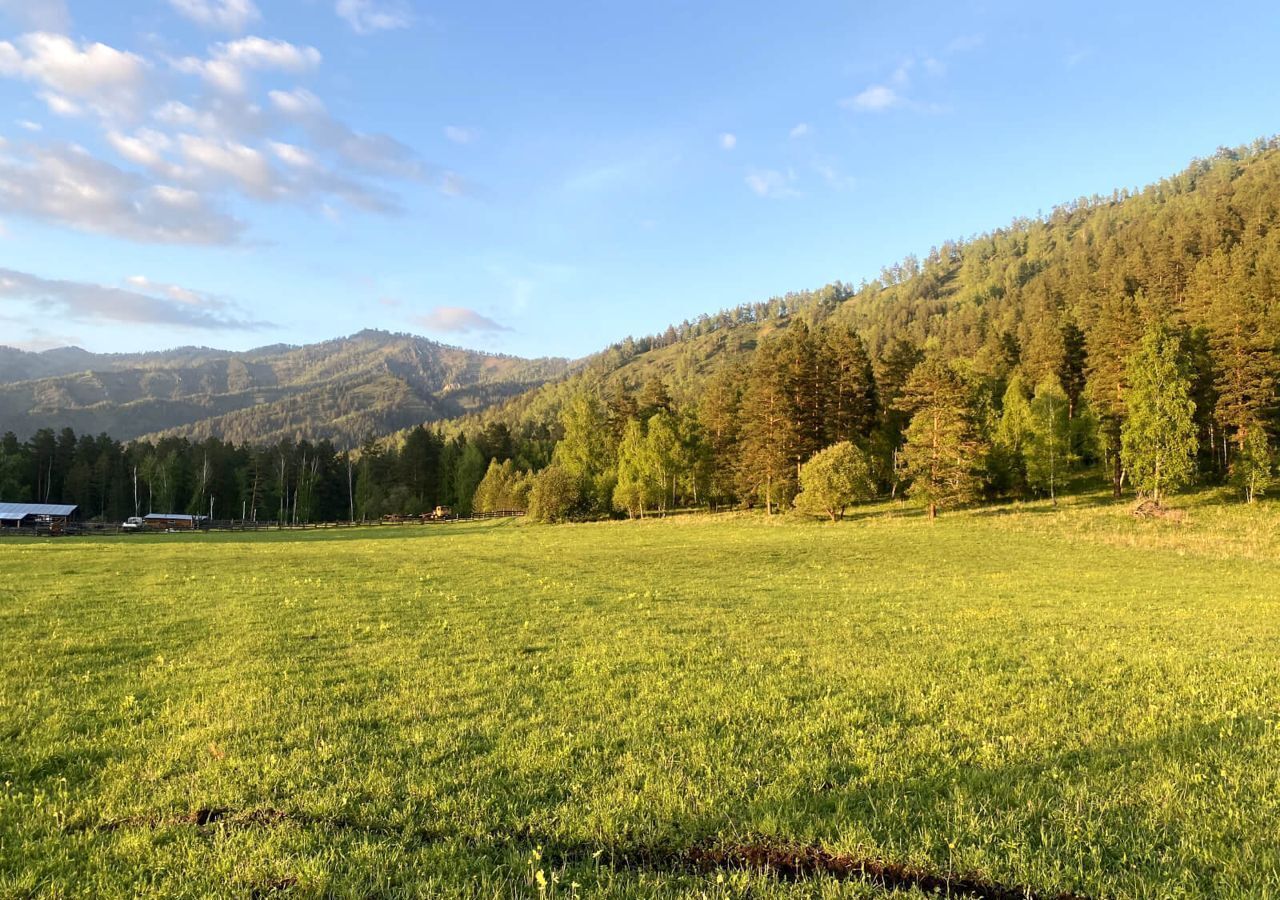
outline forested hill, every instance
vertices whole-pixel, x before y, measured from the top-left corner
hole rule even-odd
[[[72,428],[81,433],[105,432],[122,441],[156,433],[198,438],[214,436],[236,443],[264,444],[282,439],[329,439],[340,447],[356,444],[370,434],[383,434],[423,421],[452,417],[491,404],[565,374],[569,363],[556,359],[526,360],[451,347],[411,335],[366,331],[353,336],[305,346],[277,345],[239,353],[197,348],[142,354],[94,354],[72,347],[36,354],[0,347],[0,430],[25,435],[42,428]]]
[[[923,259],[909,257],[858,288],[838,284],[744,306],[670,327],[664,334],[624,341],[593,357],[572,376],[459,420],[456,427],[471,431],[491,421],[504,422],[518,434],[554,427],[561,404],[584,384],[598,383],[603,397],[623,387],[633,391],[659,376],[678,405],[695,405],[714,373],[746,365],[761,337],[801,320],[812,326],[828,320],[852,326],[863,338],[881,376],[893,364],[892,351],[926,353],[955,361],[974,376],[1003,379],[1016,369],[1030,385],[1053,373],[1074,398],[1089,380],[1102,407],[1128,355],[1150,321],[1166,315],[1185,326],[1201,348],[1202,377],[1199,410],[1206,428],[1212,427],[1220,392],[1212,387],[1227,357],[1263,348],[1273,356],[1280,330],[1280,142],[1271,139],[1197,160],[1182,172],[1139,191],[1121,191],[1065,203],[1046,217],[1020,220],[982,236],[940,244]]]

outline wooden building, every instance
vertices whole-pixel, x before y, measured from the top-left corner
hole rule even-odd
[[[194,530],[200,528],[207,527],[207,521],[204,517],[185,514],[169,513],[150,513],[143,517],[148,530]]]

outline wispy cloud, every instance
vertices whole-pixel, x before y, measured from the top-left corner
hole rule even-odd
[[[243,94],[248,88],[249,76],[252,71],[271,70],[297,74],[316,68],[322,60],[320,52],[313,47],[296,45],[282,40],[249,36],[231,42],[214,44],[206,58],[190,56],[170,61],[176,71],[199,76],[213,89],[232,94]]]
[[[345,21],[357,35],[367,35],[381,31],[407,28],[412,24],[413,18],[407,5],[399,0],[388,2],[376,2],[376,0],[337,0],[334,8],[337,15]]]
[[[857,94],[839,101],[840,106],[857,112],[878,113],[900,108],[926,112],[935,112],[939,110],[936,105],[918,100],[913,97],[917,72],[922,72],[931,79],[939,79],[947,73],[947,64],[942,60],[934,56],[917,57],[911,56],[902,60],[886,80],[869,85]],[[953,41],[947,52],[951,54],[961,50],[952,48]]]
[[[810,125],[802,122],[791,128],[789,132],[789,137],[794,140],[803,138],[809,136],[812,130]]]
[[[735,148],[738,140],[735,134],[726,132],[720,135],[719,139],[719,143],[722,149],[727,151]]]
[[[472,143],[477,137],[476,132],[472,129],[461,126],[449,125],[444,127],[443,132],[446,138],[450,141],[457,144],[463,145]]]
[[[58,32],[67,32],[71,25],[71,16],[65,0],[0,0],[0,15],[5,15],[17,22],[23,28],[39,31]]]
[[[130,324],[172,326],[201,330],[252,330],[268,327],[269,323],[247,319],[227,301],[177,286],[157,284],[140,276],[130,279],[128,289],[73,281],[49,279],[15,270],[0,268],[0,298],[30,303],[66,319],[82,321],[110,321]]]
[[[512,329],[470,308],[449,306],[438,306],[429,312],[414,319],[415,323],[429,331],[440,333],[471,333],[476,332],[485,333],[508,332]]]
[[[902,98],[896,90],[886,85],[872,85],[850,98],[841,101],[841,105],[854,110],[869,112],[881,112],[902,104]]]
[[[168,0],[170,6],[186,18],[206,28],[237,33],[242,31],[251,23],[261,19],[261,14],[253,0]]]
[[[797,176],[792,170],[784,171],[771,169],[752,170],[745,178],[746,185],[752,192],[761,197],[778,199],[798,196],[798,192],[795,187]]]

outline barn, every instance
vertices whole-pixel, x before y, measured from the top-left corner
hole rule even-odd
[[[143,517],[148,529],[155,530],[192,530],[206,526],[206,517],[185,514],[169,513],[150,513]]]
[[[18,527],[29,528],[45,526],[56,526],[60,528],[78,516],[78,505],[61,504],[12,503],[0,501],[0,527]]]

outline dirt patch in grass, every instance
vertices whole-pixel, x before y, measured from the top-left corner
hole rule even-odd
[[[685,848],[664,846],[604,847],[588,844],[560,845],[554,840],[537,840],[532,834],[508,834],[492,841],[476,840],[477,853],[514,849],[514,845],[540,846],[547,859],[567,862],[597,859],[614,868],[657,870],[690,870],[703,873],[724,870],[762,872],[787,881],[803,881],[816,877],[861,881],[889,892],[917,890],[923,893],[977,900],[1088,900],[1082,894],[1037,890],[1028,886],[997,883],[978,874],[944,873],[875,858],[833,853],[818,845],[782,842],[765,838],[741,843],[701,842]],[[449,836],[429,830],[401,829],[381,824],[289,813],[271,807],[237,811],[222,807],[200,807],[182,815],[138,817],[104,822],[95,827],[102,832],[124,828],[209,827],[238,828],[269,828],[289,824],[366,832],[425,844],[445,840]],[[273,890],[286,890],[293,884],[282,884]]]
[[[943,874],[878,859],[832,853],[819,846],[760,841],[740,844],[705,844],[690,848],[686,855],[688,863],[700,870],[730,869],[768,872],[782,879],[799,881],[820,875],[846,880],[859,880],[888,891],[918,890],[924,893],[981,900],[1086,900],[1083,896],[1072,893],[1038,891],[1026,886],[999,884],[978,875]]]

